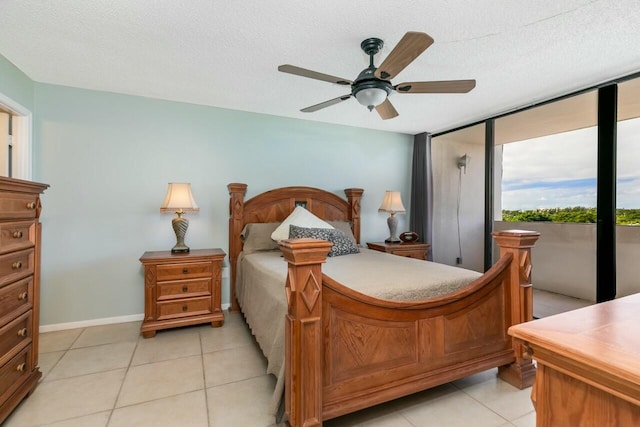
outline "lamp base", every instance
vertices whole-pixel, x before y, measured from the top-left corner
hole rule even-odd
[[[187,218],[182,217],[182,212],[175,212],[179,215],[172,220],[172,226],[174,230],[176,236],[177,242],[175,246],[171,249],[171,253],[188,253],[191,249],[185,245],[184,240],[185,235],[188,228],[189,222]]]
[[[389,217],[387,218],[387,222],[389,229],[390,233],[389,238],[385,239],[385,243],[399,243],[400,241],[398,237],[396,235],[397,226],[397,222],[398,222],[394,212],[391,212]]]

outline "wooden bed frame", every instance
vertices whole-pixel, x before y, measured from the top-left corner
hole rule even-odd
[[[492,268],[466,288],[448,295],[423,301],[387,301],[363,295],[322,274],[321,266],[330,248],[330,242],[308,239],[282,240],[280,247],[289,266],[285,290],[288,303],[288,313],[285,320],[285,410],[291,426],[321,426],[323,421],[496,367],[501,378],[519,388],[532,385],[536,369],[522,347],[506,333],[511,325],[532,320],[532,299],[530,250],[540,235],[536,232],[515,230],[492,233],[501,251],[501,257]],[[309,187],[288,187],[267,191],[244,202],[247,184],[232,183],[228,185],[230,196],[229,240],[232,310],[240,310],[235,295],[236,262],[242,247],[240,234],[245,224],[282,221],[300,204],[319,217],[328,220],[351,221],[355,238],[360,242],[360,205],[363,189],[345,189],[346,201],[332,193]]]

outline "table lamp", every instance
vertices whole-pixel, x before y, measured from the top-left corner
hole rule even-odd
[[[160,209],[160,213],[176,213],[177,217],[172,219],[172,226],[176,235],[177,243],[171,250],[172,253],[187,253],[191,250],[185,245],[184,240],[189,223],[188,219],[182,216],[184,212],[199,212],[199,209],[193,197],[190,183],[169,183],[167,193],[164,201]]]
[[[401,196],[399,191],[386,191],[383,201],[378,211],[379,212],[387,212],[390,214],[387,220],[388,228],[389,226],[390,236],[384,241],[387,243],[399,243],[400,239],[396,236],[397,226],[397,219],[395,216],[396,213],[406,213],[405,209],[402,203]]]

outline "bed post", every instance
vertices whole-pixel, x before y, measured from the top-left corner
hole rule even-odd
[[[322,375],[323,341],[322,318],[322,273],[321,268],[331,247],[331,243],[322,240],[306,239],[290,239],[279,242],[280,248],[288,265],[288,274],[285,289],[288,307],[285,323],[285,409],[290,425],[294,427],[316,427],[322,425]]]
[[[239,306],[236,297],[235,290],[235,286],[237,259],[242,248],[242,243],[240,239],[240,235],[243,227],[244,201],[244,197],[247,188],[247,184],[237,183],[229,183],[228,190],[230,195],[229,210],[229,260],[231,269],[230,288],[230,298],[231,306],[230,311],[239,311]]]
[[[361,198],[364,191],[363,189],[355,188],[351,188],[349,189],[345,189],[344,191],[347,197],[348,202],[350,206],[349,216],[349,220],[352,224],[352,230],[357,243],[360,244],[360,212]]]
[[[492,233],[500,249],[501,256],[511,253],[513,257],[510,268],[509,278],[510,296],[510,307],[511,317],[508,326],[531,321],[533,317],[533,300],[531,280],[531,249],[540,236],[539,232],[520,230],[509,230],[507,231],[497,231]],[[499,367],[499,377],[520,389],[533,385],[536,370],[530,358],[525,356],[524,346],[511,337],[516,360],[512,364]]]

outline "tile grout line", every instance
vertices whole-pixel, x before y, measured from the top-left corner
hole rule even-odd
[[[206,370],[204,360],[204,354],[202,342],[202,334],[200,330],[198,332],[200,348],[200,353],[202,369],[203,383],[205,402],[206,413],[207,419],[207,426],[211,427],[211,421],[209,403],[207,387],[206,380]]]
[[[45,378],[48,377],[53,370],[68,353],[72,348],[73,344],[77,341],[84,332],[86,328],[82,328],[82,331],[78,335],[69,345],[66,349],[56,351],[63,351],[63,353],[60,357],[48,371],[46,375],[43,375],[39,382],[39,384],[44,382]],[[38,362],[40,362],[40,355],[48,353],[56,353],[55,349],[54,351],[44,352],[39,352],[38,357]]]
[[[130,356],[128,365],[126,369],[117,394],[112,407],[109,414],[105,427],[108,427],[111,422],[114,412],[125,382],[130,369],[132,364],[133,359],[138,347],[140,341],[140,337],[139,335],[135,343],[135,346]]]
[[[46,375],[43,375],[39,382],[39,383],[43,383],[46,377],[48,377],[53,370],[68,353],[71,349],[73,345],[79,338],[84,332],[86,328],[82,328],[82,330],[78,335],[69,345],[66,349],[62,350],[57,350],[59,351],[63,351],[63,353],[60,357],[48,371]],[[38,362],[40,362],[40,356],[43,354],[57,352],[55,351],[49,351],[51,352],[41,353],[39,351],[38,358]]]

